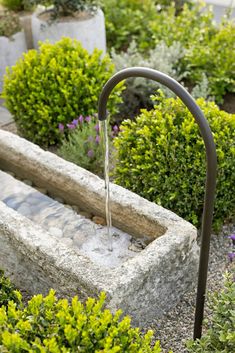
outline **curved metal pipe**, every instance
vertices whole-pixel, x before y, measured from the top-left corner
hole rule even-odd
[[[127,78],[132,77],[142,77],[150,79],[160,83],[164,85],[174,92],[183,102],[187,107],[194,117],[196,122],[198,125],[205,145],[206,151],[207,166],[205,191],[201,235],[202,238],[201,243],[198,282],[196,304],[194,327],[194,339],[201,337],[206,287],[209,255],[210,239],[212,228],[212,224],[216,183],[217,160],[215,144],[211,130],[207,121],[205,118],[203,113],[192,97],[181,84],[167,75],[153,69],[141,67],[132,67],[120,71],[108,80],[103,89],[99,98],[98,111],[98,120],[105,120],[107,117],[106,109],[108,99],[112,91],[118,83]]]

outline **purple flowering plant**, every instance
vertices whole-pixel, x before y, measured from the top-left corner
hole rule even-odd
[[[230,239],[231,243],[231,249],[229,253],[228,254],[228,258],[230,262],[233,262],[235,259],[235,234],[231,234],[228,238]]]
[[[103,145],[100,133],[100,129],[97,117],[91,116],[85,116],[80,115],[80,116],[64,126],[61,122],[58,126],[59,131],[63,135],[63,139],[62,144],[59,150],[59,154],[64,158],[90,171],[103,176],[104,153],[103,149]],[[109,132],[110,142],[117,135],[119,130],[116,124]]]

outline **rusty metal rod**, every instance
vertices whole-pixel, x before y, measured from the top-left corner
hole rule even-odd
[[[99,98],[98,111],[98,119],[102,121],[107,118],[107,113],[106,111],[108,99],[112,91],[118,83],[127,78],[134,77],[144,77],[155,81],[164,85],[174,92],[183,102],[195,118],[195,120],[199,127],[206,149],[206,157],[207,163],[205,191],[201,232],[201,242],[199,266],[198,282],[196,302],[195,318],[194,325],[194,331],[193,335],[194,339],[200,338],[202,333],[202,327],[207,278],[210,242],[212,227],[213,214],[216,183],[217,162],[216,149],[212,133],[208,123],[203,113],[192,97],[181,84],[167,75],[153,69],[141,67],[133,67],[119,71],[109,79],[103,88]]]

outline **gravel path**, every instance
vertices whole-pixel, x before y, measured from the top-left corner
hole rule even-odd
[[[170,347],[174,353],[184,353],[188,352],[185,346],[185,341],[192,338],[193,334],[194,317],[196,294],[196,285],[193,291],[187,294],[175,308],[165,316],[153,323],[150,328],[154,330],[155,334],[155,338],[160,340],[162,349],[164,353],[169,351]],[[231,248],[231,244],[228,237],[231,233],[235,233],[235,226],[225,226],[220,235],[213,235],[211,239],[209,268],[207,286],[208,291],[215,291],[220,289],[223,285],[223,275],[226,270],[234,271],[234,267],[229,262],[227,254]],[[205,316],[209,314],[206,301],[205,306]]]

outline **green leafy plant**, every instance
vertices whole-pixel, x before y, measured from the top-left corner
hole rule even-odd
[[[61,134],[57,127],[59,123],[66,125],[80,114],[86,116],[96,113],[99,95],[103,86],[114,72],[114,66],[110,59],[107,55],[102,58],[102,52],[96,49],[91,55],[83,48],[79,42],[68,38],[64,38],[55,44],[43,43],[40,47],[39,51],[34,50],[30,50],[13,68],[8,70],[4,80],[3,95],[5,99],[7,107],[13,115],[18,128],[21,134],[28,139],[40,145],[45,146],[56,144],[61,141]],[[111,97],[109,107],[110,113],[116,112],[116,104],[121,102],[120,95],[124,84],[120,84]]]
[[[105,14],[106,24],[107,43],[109,48],[113,47],[118,51],[127,49],[131,41],[135,40],[139,46],[140,42],[142,49],[149,48],[149,43],[151,40],[151,32],[149,28],[149,24],[151,20],[154,21],[156,11],[155,2],[152,0],[103,0],[103,9]]]
[[[9,38],[15,34],[16,33],[22,30],[22,29],[18,15],[11,11],[5,10],[4,11],[0,11],[0,36],[4,36]]]
[[[163,42],[159,42],[157,46],[153,49],[151,49],[147,56],[140,53],[134,40],[130,45],[127,51],[119,54],[112,50],[111,55],[117,71],[126,68],[134,66],[146,67],[158,70],[166,74],[179,81],[183,80],[183,75],[179,73],[178,64],[184,54],[184,50],[179,42],[175,42],[169,47]],[[172,96],[172,92],[166,88],[152,80],[137,77],[135,78],[129,78],[126,82],[126,88],[123,92],[123,102],[119,107],[119,112],[115,119],[116,120],[121,120],[124,118],[132,118],[138,114],[141,108],[145,108],[149,109],[153,108],[153,102],[150,97],[160,86],[166,96]]]
[[[0,1],[7,9],[15,11],[25,11],[32,10],[32,5],[30,4],[30,0],[2,0]]]
[[[9,279],[4,276],[4,274],[3,270],[0,269],[0,307],[5,306],[7,306],[10,301],[12,301],[16,303],[18,306],[21,302],[21,295],[15,288]]]
[[[105,300],[105,296],[103,292],[97,300],[88,298],[84,306],[75,296],[70,305],[66,299],[57,299],[53,290],[51,290],[47,297],[40,295],[34,296],[23,310],[18,310],[13,302],[9,303],[7,308],[4,307],[0,308],[0,350],[5,353],[44,352],[59,353],[88,352],[93,353],[97,352],[110,353],[137,353],[141,352],[152,353],[150,352],[160,353],[161,351],[159,340],[151,349],[152,332],[148,331],[144,336],[141,336],[138,328],[131,328],[129,317],[120,320],[121,311],[117,311],[113,316],[109,310],[103,308]]]
[[[139,52],[143,52],[144,55],[161,42],[165,42],[167,47],[171,47],[175,42],[179,42],[184,51],[184,55],[180,59],[178,65],[178,72],[184,76],[184,82],[187,87],[201,86],[201,82],[205,82],[205,75],[208,81],[208,91],[210,96],[213,96],[218,104],[222,103],[224,95],[229,92],[234,93],[235,87],[234,79],[235,75],[235,53],[234,48],[235,28],[234,23],[227,18],[223,20],[220,26],[216,26],[213,20],[213,12],[205,6],[204,2],[188,2],[183,5],[178,3],[167,1],[156,1],[150,0],[146,1],[138,0],[119,1],[115,0],[107,0],[107,4],[104,0],[104,9],[106,17],[108,46],[113,47],[118,52],[127,50],[131,41],[135,40]]]
[[[204,321],[207,330],[201,339],[197,339],[196,341],[192,341],[192,340],[187,343],[188,351],[191,353],[210,353],[214,352],[223,353],[230,353],[235,351],[235,284],[234,280],[231,275],[227,275],[225,283],[224,289],[218,292],[211,294],[209,298],[209,306],[212,313],[210,318],[205,320]]]
[[[50,7],[51,15],[52,13],[52,18],[55,18],[67,16],[75,16],[76,14],[84,11],[93,14],[96,12],[100,2],[99,0],[30,0],[31,4],[36,5],[46,5],[44,6],[52,5],[52,7]]]
[[[136,121],[125,120],[120,127],[121,131],[114,141],[114,145],[116,149],[116,164],[114,172],[115,179],[117,183],[135,192],[151,201],[155,202],[169,209],[198,226],[202,215],[204,195],[206,168],[204,144],[197,125],[189,111],[179,99],[158,97],[158,103],[152,111],[145,110],[137,117]],[[218,228],[226,218],[233,217],[235,212],[235,116],[222,111],[212,102],[206,103],[202,98],[197,101],[209,123],[213,133],[216,145],[218,160],[217,190],[214,217],[214,228]]]
[[[97,117],[92,117],[88,116],[84,118],[83,116],[79,116],[79,117],[66,126],[59,124],[60,131],[64,134],[64,138],[61,146],[58,151],[59,155],[60,155],[65,159],[74,163],[90,171],[103,177],[104,167],[104,139],[98,122]],[[111,130],[110,128],[108,133],[110,141],[110,146],[112,140],[117,134],[119,130],[116,124]]]
[[[228,92],[235,92],[235,52],[234,48],[235,36],[235,25],[231,22],[224,21],[220,26],[217,32],[213,36],[209,36],[205,43],[201,43],[196,41],[189,46],[184,59],[188,79],[192,82],[196,82],[202,79],[204,72],[206,72],[211,93],[215,98],[218,103],[222,103],[224,95]]]

